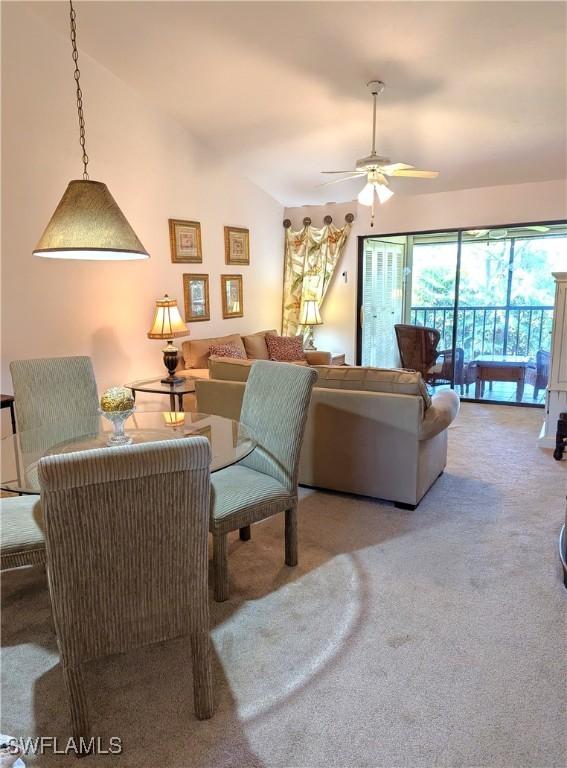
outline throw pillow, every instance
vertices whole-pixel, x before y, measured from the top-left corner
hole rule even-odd
[[[303,348],[303,339],[299,336],[295,336],[291,337],[271,335],[267,334],[265,338],[270,360],[284,362],[306,361],[306,357]]]
[[[246,359],[246,354],[234,344],[210,344],[209,349],[210,355],[213,355],[217,357],[233,358],[238,359]]]

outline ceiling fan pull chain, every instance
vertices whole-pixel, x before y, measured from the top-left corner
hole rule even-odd
[[[83,175],[83,180],[89,180],[89,175],[87,169],[89,159],[86,152],[85,141],[85,123],[83,111],[82,95],[82,91],[80,87],[80,71],[78,67],[78,53],[76,41],[76,13],[71,0],[70,1],[70,22],[72,49],[72,57],[75,64],[74,77],[76,84],[76,93],[78,117],[80,136],[80,144],[82,149]]]

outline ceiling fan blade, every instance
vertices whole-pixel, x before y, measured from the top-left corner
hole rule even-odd
[[[344,176],[340,178],[329,181],[316,185],[316,187],[322,187],[342,182],[348,180],[350,180],[366,176],[368,174],[364,173],[360,173],[352,174],[349,176]]]
[[[348,170],[342,171],[323,171],[320,173],[327,174],[348,174],[355,173],[356,171],[352,169]]]
[[[403,170],[394,171],[388,174],[388,175],[396,177],[404,177],[423,178],[430,179],[437,178],[440,172],[436,171],[430,171],[414,169],[410,170],[406,169],[401,169]]]
[[[391,175],[395,172],[401,170],[406,170],[413,169],[414,166],[403,163],[391,163],[393,164],[388,164],[380,167],[381,172],[387,175]]]

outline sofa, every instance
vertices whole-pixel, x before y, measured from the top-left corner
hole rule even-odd
[[[210,354],[209,348],[211,344],[220,345],[234,345],[245,354],[247,360],[254,360],[259,359],[268,360],[269,356],[265,338],[267,334],[277,335],[278,332],[274,329],[246,335],[232,334],[220,337],[214,337],[202,339],[190,339],[182,343],[182,352],[176,373],[183,376],[188,376],[200,379],[209,377],[209,370],[208,365]],[[317,350],[305,350],[306,364],[313,365],[328,365],[331,361],[331,353]]]
[[[403,508],[415,508],[446,466],[448,426],[454,421],[459,409],[459,397],[454,391],[446,390],[430,396],[420,374],[412,371],[344,366],[316,365],[318,380],[313,391],[301,455],[299,481],[303,485],[390,500]],[[210,363],[210,379],[196,382],[197,410],[238,419],[247,376],[252,362],[212,359]]]

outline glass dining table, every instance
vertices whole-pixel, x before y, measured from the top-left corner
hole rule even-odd
[[[102,416],[93,416],[91,429],[84,434],[75,434],[63,425],[52,423],[33,429],[21,431],[0,440],[0,466],[1,470],[0,489],[21,494],[39,494],[40,490],[37,470],[39,460],[45,456],[107,447],[107,443],[113,432],[112,424]],[[125,422],[125,432],[133,444],[146,443],[202,435],[208,438],[212,452],[211,473],[239,462],[254,450],[256,443],[242,423],[224,417],[193,412],[135,411]]]

